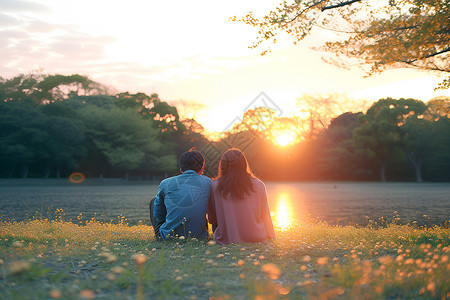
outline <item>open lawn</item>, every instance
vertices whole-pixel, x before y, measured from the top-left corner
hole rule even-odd
[[[85,298],[112,299],[298,299],[306,298],[323,299],[450,299],[450,230],[447,223],[429,228],[419,227],[415,224],[397,225],[395,215],[391,222],[379,224],[371,221],[364,227],[345,226],[338,227],[316,222],[298,224],[283,230],[277,229],[277,239],[271,242],[222,246],[215,243],[182,237],[172,241],[163,242],[155,241],[151,227],[141,224],[129,226],[122,217],[114,223],[78,220],[78,224],[64,221],[60,218],[0,223],[0,299],[81,299]]]

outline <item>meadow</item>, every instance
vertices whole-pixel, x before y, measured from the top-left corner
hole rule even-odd
[[[123,216],[112,222],[101,222],[93,219],[85,220],[81,214],[75,222],[64,221],[62,210],[57,210],[55,215],[23,221],[1,221],[0,226],[0,299],[232,299],[450,299],[450,232],[448,221],[439,225],[419,226],[415,223],[402,224],[399,214],[394,213],[390,219],[367,220],[366,226],[333,226],[326,223],[310,220],[276,229],[277,238],[270,242],[221,246],[210,240],[198,240],[180,236],[171,241],[161,242],[154,239],[151,227],[141,223],[130,225]]]

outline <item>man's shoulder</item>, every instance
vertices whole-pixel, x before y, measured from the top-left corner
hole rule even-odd
[[[202,175],[201,174],[200,179],[206,183],[211,184],[211,179],[208,177],[204,175]]]
[[[211,184],[211,179],[208,177],[204,175],[198,175],[194,177],[186,177],[185,174],[180,174],[165,179],[161,181],[160,186],[172,184],[176,183],[179,184],[183,183],[187,181],[191,181],[193,179],[199,181],[204,184]]]

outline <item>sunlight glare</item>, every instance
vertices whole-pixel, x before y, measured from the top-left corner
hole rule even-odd
[[[277,145],[284,147],[292,144],[296,142],[297,138],[296,138],[295,134],[294,134],[290,132],[285,132],[280,135],[274,138]]]
[[[285,193],[280,193],[277,198],[276,219],[275,226],[282,228],[280,229],[285,229],[289,227],[292,223],[292,209],[291,200],[289,194]]]

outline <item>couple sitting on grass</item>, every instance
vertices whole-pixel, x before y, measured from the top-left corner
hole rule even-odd
[[[244,155],[239,149],[231,148],[224,153],[219,163],[218,176],[212,181],[203,174],[205,163],[203,156],[199,151],[191,150],[182,154],[179,163],[182,174],[164,180],[160,183],[156,197],[150,203],[150,218],[157,239],[165,239],[178,236],[201,238],[208,238],[208,227],[206,217],[212,226],[215,240],[221,244],[229,244],[243,242],[259,242],[273,239],[275,235],[268,204],[265,184],[252,174]]]

